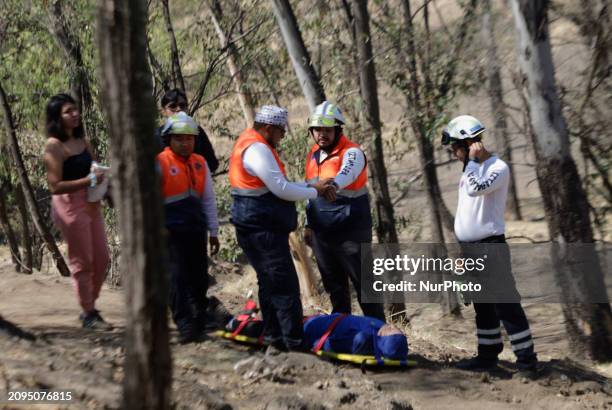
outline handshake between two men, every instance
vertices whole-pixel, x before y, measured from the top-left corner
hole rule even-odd
[[[337,193],[338,185],[334,182],[334,178],[327,178],[318,181],[313,184],[309,184],[309,186],[316,189],[319,197],[322,197],[331,202],[335,201],[337,196],[336,193]]]

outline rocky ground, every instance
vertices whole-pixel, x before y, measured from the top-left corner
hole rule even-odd
[[[453,368],[453,362],[474,354],[473,313],[466,307],[460,320],[444,316],[437,305],[409,305],[410,324],[406,326],[413,358],[419,366],[406,370],[380,369],[362,371],[358,366],[328,362],[311,355],[298,353],[267,355],[262,351],[213,337],[201,343],[184,346],[176,344],[174,331],[171,345],[173,361],[173,400],[176,408],[249,409],[309,409],[364,408],[397,409],[444,408],[499,409],[509,408],[592,409],[612,408],[612,385],[609,378],[610,366],[595,367],[587,363],[578,363],[568,358],[560,309],[553,305],[528,306],[537,349],[542,360],[541,376],[536,382],[517,377],[510,352],[504,352],[502,365],[498,371],[482,374],[466,373]],[[41,408],[115,408],[120,406],[123,356],[123,296],[121,290],[105,288],[98,305],[105,318],[117,327],[111,332],[94,332],[81,329],[77,320],[78,309],[69,279],[39,273],[32,276],[16,274],[6,257],[0,263],[0,313],[37,339],[18,338],[0,330],[0,399],[7,390],[64,389],[73,391],[76,399],[69,405],[37,405]],[[253,273],[238,266],[217,264],[213,269],[218,284],[210,290],[223,300],[230,310],[238,309],[247,290],[255,286]],[[31,405],[15,405],[0,402],[0,408],[37,408]]]

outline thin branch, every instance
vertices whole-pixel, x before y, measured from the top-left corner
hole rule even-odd
[[[172,24],[169,7],[169,0],[161,0],[162,7],[166,29],[170,37],[172,68],[174,84],[175,88],[178,85],[181,89],[184,93],[186,90],[184,79],[181,70],[179,54],[176,38]]]

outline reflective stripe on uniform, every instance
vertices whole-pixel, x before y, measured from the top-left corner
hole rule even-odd
[[[482,338],[478,338],[478,344],[483,345],[491,345],[502,344],[502,339],[500,336],[499,338],[491,339]]]
[[[510,341],[514,341],[525,338],[526,337],[531,335],[530,329],[525,329],[527,330],[517,333],[508,335]]]
[[[271,191],[265,186],[263,187],[250,189],[246,188],[231,188],[230,192],[232,195],[245,196],[261,196]]]
[[[495,329],[478,329],[477,327],[476,333],[479,335],[492,335],[501,334],[501,327],[499,327]]]
[[[168,204],[172,203],[177,202],[186,198],[191,197],[192,197],[200,199],[200,196],[197,191],[190,189],[188,191],[175,195],[170,196],[165,198],[164,200],[164,204]]]
[[[527,341],[519,344],[512,344],[512,350],[515,351],[527,348],[533,346],[533,339],[532,341],[531,339]]]

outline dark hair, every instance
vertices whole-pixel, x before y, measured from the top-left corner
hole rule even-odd
[[[342,134],[343,130],[343,129],[342,125],[337,125],[334,127],[335,133],[335,139],[338,140]]]
[[[253,129],[257,131],[258,130],[260,130],[266,126],[271,124],[267,124],[255,121],[253,125]]]
[[[160,102],[162,108],[171,103],[175,103],[179,100],[178,99],[182,97],[185,101],[187,101],[187,97],[184,91],[181,90],[177,88],[174,89],[168,90],[162,97]]]
[[[69,138],[61,124],[61,116],[62,108],[65,104],[70,103],[77,105],[76,101],[69,94],[61,93],[51,97],[46,107],[46,125],[47,135],[54,137],[61,141],[65,141]],[[78,126],[73,131],[73,138],[84,138],[84,129],[82,119]]]

